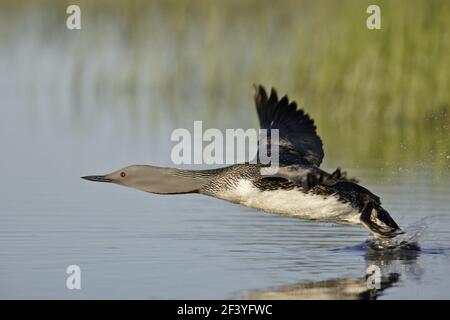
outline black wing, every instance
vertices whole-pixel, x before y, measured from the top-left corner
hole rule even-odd
[[[256,91],[254,96],[257,111],[262,129],[279,129],[279,160],[280,164],[310,164],[319,167],[324,155],[321,138],[316,134],[316,127],[313,120],[299,108],[298,110],[295,102],[289,102],[288,97],[284,96],[279,101],[276,91],[272,89],[268,98],[264,87],[260,86],[255,86]],[[266,150],[270,150],[271,139],[267,139],[267,143]]]
[[[379,203],[379,198],[366,189],[357,184],[358,180],[351,178],[347,178],[345,171],[341,171],[339,167],[331,174],[316,167],[312,166],[292,165],[280,166],[275,174],[261,178],[264,179],[269,179],[276,178],[277,180],[284,179],[296,186],[301,186],[305,192],[317,186],[323,186],[332,191],[331,193],[338,191],[351,194],[353,192],[358,192],[364,194],[368,194]]]

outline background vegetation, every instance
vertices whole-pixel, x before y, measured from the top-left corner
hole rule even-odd
[[[251,84],[255,82],[278,88],[280,93],[287,93],[315,118],[325,145],[326,156],[330,165],[367,166],[374,162],[405,167],[432,167],[446,170],[450,168],[449,152],[450,94],[450,2],[444,0],[340,1],[268,1],[264,0],[230,1],[197,0],[131,1],[77,1],[1,1],[0,6],[0,72],[0,84],[21,94],[51,97],[49,117],[56,123],[59,116],[71,116],[79,131],[88,128],[92,114],[116,113],[118,119],[134,121],[137,127],[149,127],[148,132],[156,132],[161,123],[169,123],[170,127],[190,127],[193,120],[203,119],[208,126],[233,128],[258,125],[252,106]],[[65,7],[76,3],[82,8],[82,31],[70,31],[65,28]],[[366,25],[368,4],[378,4],[381,8],[382,30],[367,30]],[[69,100],[69,109],[61,112],[59,100]]]

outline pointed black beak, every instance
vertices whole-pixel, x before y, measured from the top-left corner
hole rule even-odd
[[[106,176],[98,175],[95,175],[91,176],[85,176],[80,178],[91,181],[100,182],[112,182],[112,180],[107,178],[104,177]]]

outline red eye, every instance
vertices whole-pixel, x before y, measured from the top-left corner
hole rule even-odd
[[[126,176],[126,173],[125,172],[121,172],[120,175],[122,178]]]

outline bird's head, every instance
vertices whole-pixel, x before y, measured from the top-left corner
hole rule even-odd
[[[82,177],[83,179],[98,182],[108,182],[133,188],[148,192],[162,194],[167,194],[196,192],[199,187],[199,182],[195,179],[182,173],[182,171],[172,168],[165,168],[146,165],[131,165],[105,175],[95,175]]]
[[[96,182],[104,182],[113,183],[126,186],[132,187],[136,187],[139,183],[142,178],[146,176],[147,171],[149,171],[148,166],[140,165],[132,165],[120,169],[105,175],[93,175],[80,177],[83,179]]]

